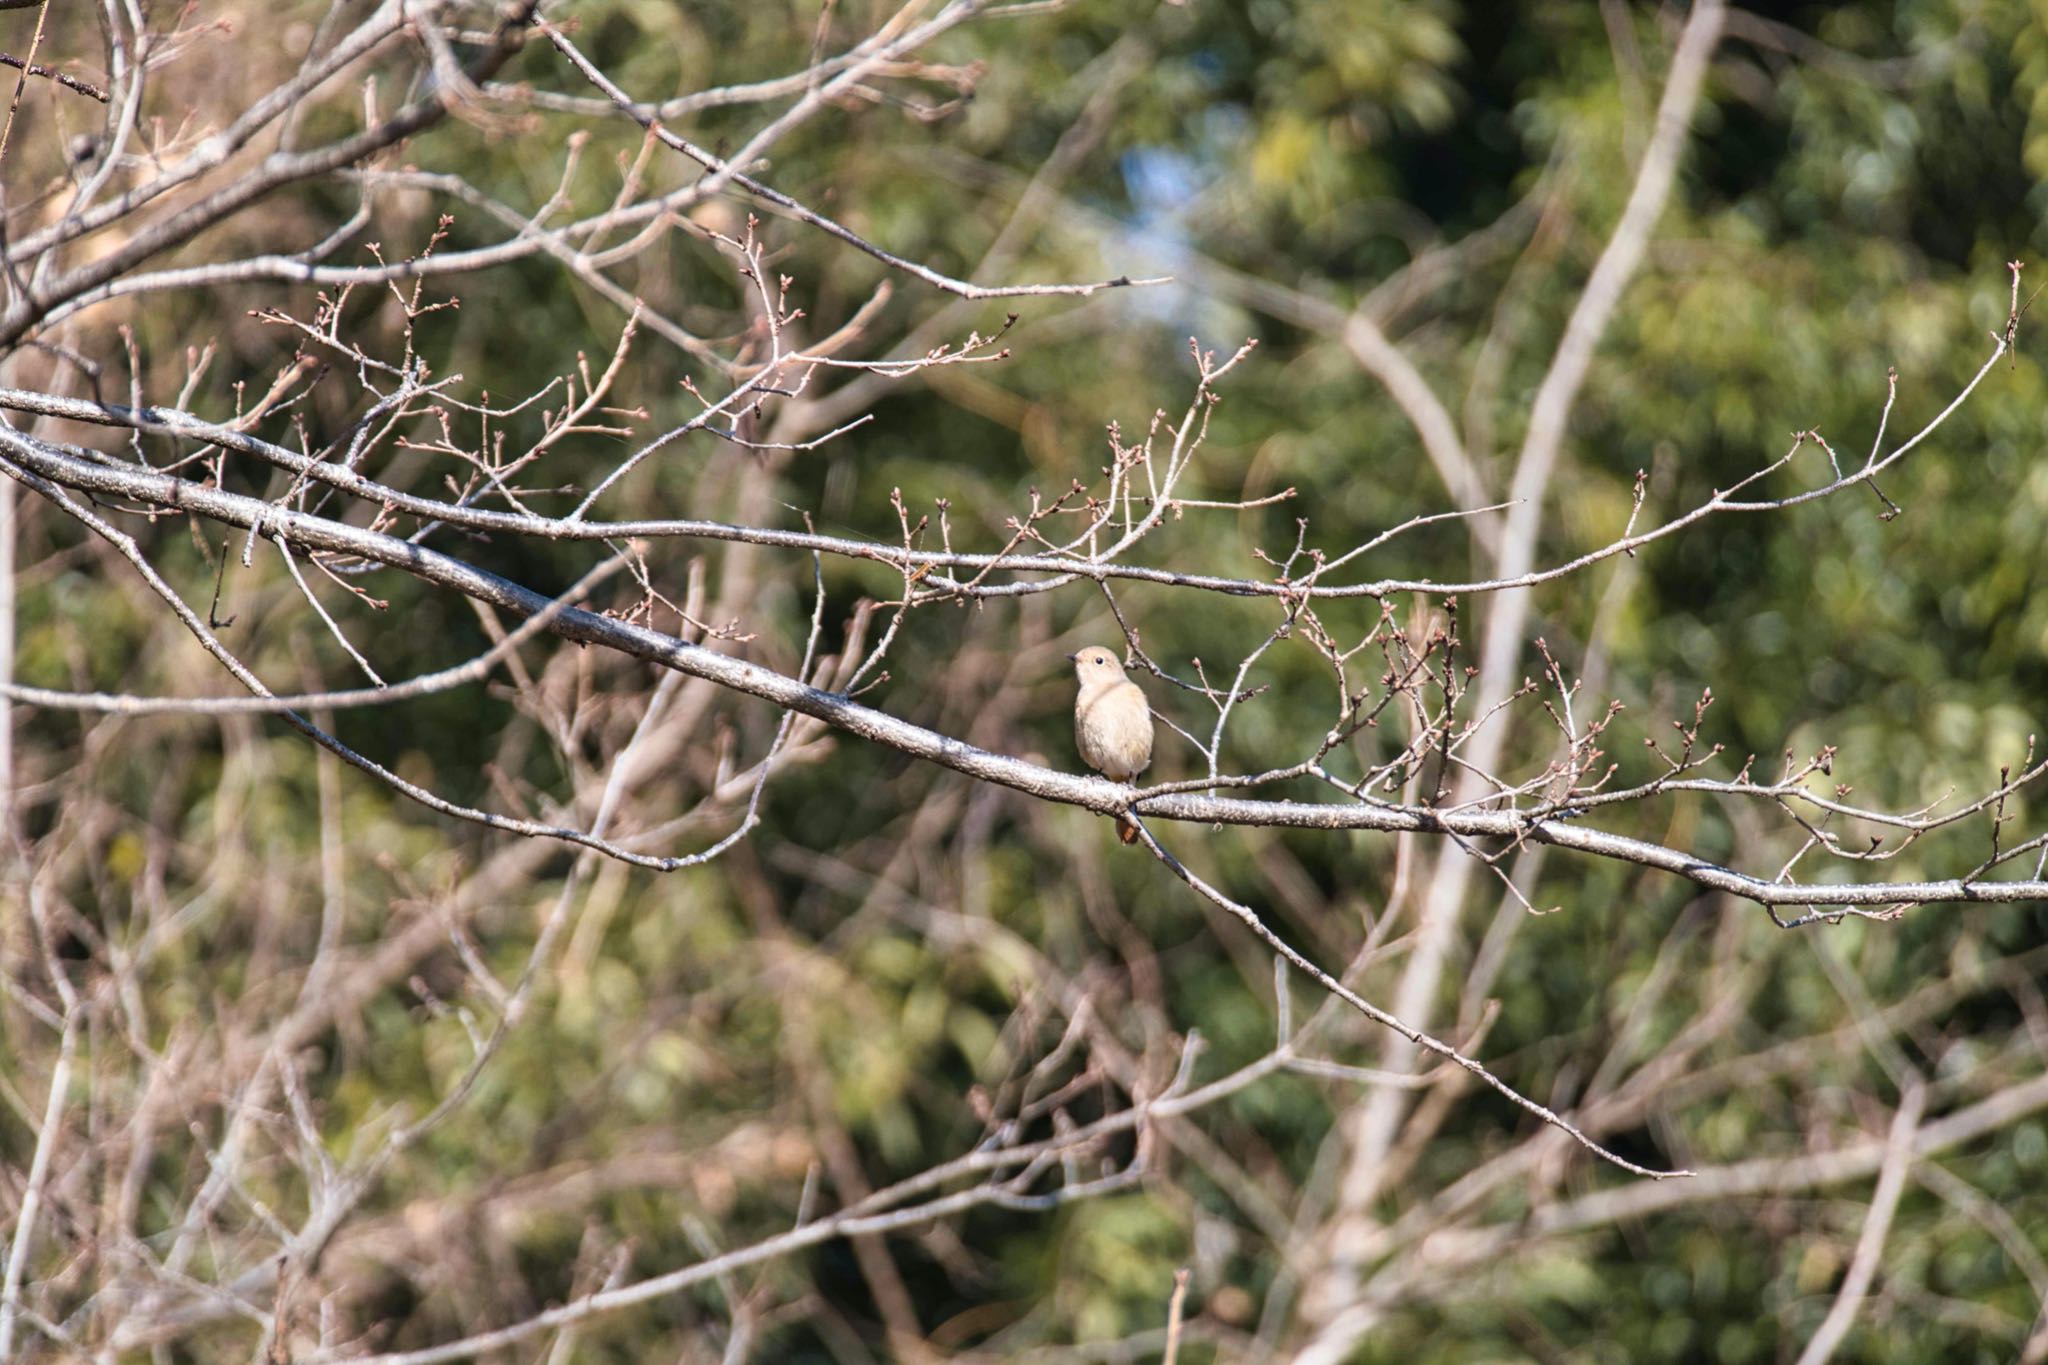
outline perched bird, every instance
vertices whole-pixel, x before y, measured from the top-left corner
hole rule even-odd
[[[1150,764],[1153,741],[1153,723],[1145,694],[1137,684],[1127,678],[1116,652],[1092,646],[1068,657],[1075,667],[1079,688],[1075,712],[1076,741],[1085,762],[1114,782],[1130,783]],[[1126,845],[1137,842],[1137,828],[1127,820],[1119,822],[1119,837]]]

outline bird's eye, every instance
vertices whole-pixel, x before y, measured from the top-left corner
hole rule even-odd
[[[1107,661],[1106,657],[1098,655],[1095,661],[1098,666],[1105,665]]]

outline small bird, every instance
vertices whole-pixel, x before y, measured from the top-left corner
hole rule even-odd
[[[1126,677],[1121,661],[1112,650],[1091,646],[1067,657],[1075,666],[1079,689],[1075,712],[1076,743],[1084,762],[1114,782],[1130,783],[1150,764],[1154,729],[1144,690]],[[1127,818],[1119,822],[1118,837],[1127,845],[1137,842],[1137,829]]]

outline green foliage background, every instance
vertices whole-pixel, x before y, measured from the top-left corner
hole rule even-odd
[[[878,1186],[968,1148],[981,1133],[968,1096],[1051,1044],[1011,1020],[1045,973],[1110,973],[1134,1052],[1199,1028],[1206,1076],[1259,1055],[1272,1037],[1271,979],[1251,941],[1144,860],[1110,854],[1100,821],[974,789],[849,741],[770,784],[760,831],[721,864],[667,878],[607,867],[589,885],[569,956],[462,1112],[392,1174],[373,1213],[474,1197],[528,1172],[650,1150],[696,1154],[674,1182],[622,1189],[479,1239],[515,1256],[473,1269],[483,1297],[463,1309],[397,1267],[372,1297],[403,1347],[563,1298],[591,1223],[649,1273],[693,1259],[692,1218],[735,1247],[787,1226],[825,1114]],[[1460,420],[1498,491],[1564,319],[1627,193],[1676,22],[1658,6],[1369,0],[1102,5],[965,27],[927,56],[988,66],[967,105],[928,123],[887,105],[832,112],[775,149],[771,181],[897,252],[955,274],[973,269],[1035,172],[1098,97],[1108,121],[1005,276],[1046,280],[1189,271],[1195,256],[1347,305],[1426,253],[1534,204],[1533,224],[1392,307],[1387,326]],[[2007,262],[2048,250],[2048,12],[2015,0],[1759,6],[1722,46],[1672,207],[1597,356],[1549,500],[1540,563],[1598,548],[1626,521],[1636,471],[1649,470],[1650,516],[1691,506],[1818,428],[1850,460],[1869,447],[1895,366],[1894,434],[1916,431],[1968,381],[2006,317]],[[1783,751],[1839,746],[1834,775],[1867,801],[1904,806],[1990,785],[2042,729],[2048,623],[2045,392],[2028,315],[2015,359],[1883,486],[1906,514],[1886,523],[1861,490],[1769,517],[1720,519],[1541,592],[1532,631],[1576,664],[1603,609],[1623,775],[1649,776],[1640,744],[1713,688],[1706,738],[1770,771]],[[1253,576],[1307,516],[1311,542],[1334,550],[1449,502],[1396,408],[1335,342],[1188,282],[1087,300],[951,305],[952,335],[1018,314],[1009,361],[886,390],[868,427],[775,466],[774,521],[893,538],[892,488],[920,512],[945,497],[958,539],[994,545],[1028,493],[1093,477],[1109,421],[1130,433],[1189,398],[1188,345],[1262,344],[1228,383],[1189,496],[1298,498],[1256,513],[1195,513],[1162,533],[1165,563]],[[2013,1076],[2040,1068],[2042,907],[1947,907],[1800,936],[1669,879],[1552,855],[1502,981],[1487,1061],[1531,1096],[1568,1095],[1606,1055],[1661,950],[1694,967],[1659,985],[1645,1049],[1692,1021],[1723,966],[1756,983],[1752,1008],[1695,1063],[1840,1031],[1807,1071],[1686,1101],[1622,1142],[1640,1159],[1706,1165],[1798,1151],[1811,1131],[1882,1130],[1897,1089],[1853,1039],[1853,1011],[1816,956],[1835,952],[1877,1003],[1996,976],[1916,1014],[1900,1045],[1937,1078],[1986,1053]],[[134,880],[232,888],[150,972],[151,999],[167,1031],[248,1008],[319,917],[314,755],[280,726],[16,714],[24,761],[47,780],[95,746],[93,789],[45,792],[28,817],[44,837],[91,811],[104,855],[77,868],[70,892],[120,942]],[[1868,1199],[1867,1183],[1798,1199],[1732,1200],[1555,1241],[1392,1314],[1358,1360],[1775,1361],[1825,1313]],[[1146,1190],[1046,1214],[978,1212],[938,1238],[891,1241],[924,1329],[948,1349],[1056,1353],[1158,1327],[1175,1267],[1199,1265],[1193,1309],[1225,1335],[1188,1346],[1192,1359],[1232,1359],[1280,1275],[1270,1229],[1194,1164],[1175,1162]],[[875,704],[986,746],[1071,766],[1065,649],[1114,629],[1098,597],[1078,592],[910,616]],[[1893,1233],[1880,1295],[1840,1357],[1875,1362],[2010,1360],[2040,1308],[2023,1268],[1983,1221],[1912,1185]],[[583,47],[644,98],[794,70],[810,48],[816,5],[569,4]],[[1380,838],[1176,830],[1204,871],[1335,967],[1385,908],[1394,850]],[[461,305],[421,323],[420,350],[500,394],[522,393],[617,338],[619,314],[546,266],[450,281]],[[181,691],[197,676],[137,600],[88,575],[49,531],[50,569],[25,581],[17,678],[40,685]],[[397,984],[328,1042],[322,1130],[338,1154],[434,1100],[468,1055],[463,1030]],[[492,802],[487,760],[545,792],[566,776],[545,745],[503,745],[512,710],[498,694],[466,693],[341,719],[339,733],[457,801]],[[495,842],[343,776],[355,948],[477,868]],[[1319,1175],[1356,1088],[1286,1077],[1246,1090],[1200,1122],[1287,1219]],[[759,1272],[784,1304],[760,1359],[844,1358],[828,1319],[885,1351],[853,1253],[836,1243]],[[529,204],[554,190],[573,117],[509,129],[455,121],[406,152]],[[1272,627],[1272,607],[1133,586],[1119,600],[1163,663],[1229,668]],[[223,293],[134,314],[139,351],[169,377],[197,328],[218,329],[228,381],[263,387],[290,345],[244,313],[271,295]],[[1319,736],[1327,682],[1300,644],[1268,654],[1227,756],[1262,767]],[[2048,1125],[2037,1115],[1947,1160],[2048,1257]],[[1770,873],[1796,844],[1707,804],[1668,799],[1602,822]],[[763,228],[820,332],[844,319],[886,276],[879,264],[773,218]],[[710,444],[650,463],[616,504],[651,514],[733,516],[742,453]],[[398,580],[378,662],[399,677],[465,658],[487,642],[460,607]],[[1395,1217],[1527,1130],[1506,1104],[1469,1095],[1384,1211]],[[590,1359],[656,1359],[723,1319],[710,1291],[594,1323],[578,1346]],[[680,246],[620,282],[686,322],[718,333],[738,300],[729,270]],[[275,582],[240,588],[244,654],[280,678],[334,651]],[[537,852],[479,923],[488,962],[515,973],[571,859]],[[757,557],[753,656],[791,667],[810,611],[808,561]],[[386,255],[420,249],[441,211],[455,212],[448,250],[498,237],[485,217],[421,194],[378,207]],[[1360,573],[1462,576],[1484,570],[1455,525],[1406,537]],[[653,432],[684,416],[682,354],[643,344],[625,386]],[[588,561],[573,547],[487,544],[477,562],[541,588],[566,584]],[[628,727],[643,675],[593,663],[591,762]],[[1985,854],[1976,824],[1879,867],[1896,878],[1957,874]],[[876,333],[897,336],[949,303],[900,277]],[[271,224],[315,236],[350,207],[312,195],[268,207]],[[825,565],[835,607],[897,587],[871,568]],[[560,60],[536,43],[509,78],[574,91]],[[700,143],[743,141],[756,110],[690,119]],[[162,563],[195,584],[208,572],[188,536],[162,531]],[[1381,1038],[1344,1025],[1331,1054],[1370,1066]],[[599,126],[589,164],[637,149],[636,129]],[[743,706],[727,722],[758,753],[776,718]],[[1809,446],[1771,487],[1821,483],[1825,458]],[[244,912],[267,899],[290,928],[267,943]],[[890,857],[920,818],[942,826],[911,860]],[[672,586],[701,546],[654,547]],[[1378,614],[1364,602],[1328,614],[1355,636]],[[1547,736],[1526,726],[1516,761],[1540,769]],[[1189,726],[1206,719],[1191,697],[1154,695]],[[594,211],[613,186],[588,176],[574,206]],[[10,1126],[0,1154],[22,1161],[32,1141]]]

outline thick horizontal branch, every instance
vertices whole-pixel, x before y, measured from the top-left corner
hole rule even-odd
[[[1149,818],[1264,827],[1372,831],[1531,841],[1658,869],[1762,905],[1861,906],[1950,902],[2048,902],[2048,881],[1933,881],[1816,885],[1764,880],[1699,858],[1692,853],[1572,823],[1492,810],[1441,812],[1419,807],[1220,798],[1185,792],[1149,796],[1105,779],[1070,774],[988,751],[750,662],[714,652],[637,625],[558,604],[557,600],[440,552],[387,535],[152,471],[97,463],[16,432],[0,428],[0,460],[72,490],[190,513],[308,548],[369,559],[522,615],[556,612],[548,631],[565,639],[610,648],[766,701],[923,760],[1039,798],[1114,816],[1134,806]]]
[[[397,512],[466,529],[557,540],[700,539],[737,542],[873,561],[905,575],[919,575],[941,596],[1001,597],[1042,590],[1046,583],[991,584],[954,580],[938,570],[965,570],[972,579],[993,572],[1054,575],[1067,579],[1135,581],[1239,596],[1296,599],[1382,598],[1406,592],[1473,595],[1554,581],[1621,554],[1632,553],[1718,512],[1759,512],[1797,506],[1847,489],[1869,477],[1867,469],[1778,501],[1731,501],[1740,485],[1651,530],[1622,538],[1570,561],[1513,578],[1459,582],[1393,578],[1348,585],[1282,579],[1262,580],[1183,572],[1067,555],[927,551],[845,537],[694,519],[598,521],[550,517],[457,505],[401,491],[356,472],[172,408],[129,406],[0,387],[0,409],[197,440],[221,446]],[[1926,428],[1875,466],[1882,469],[1902,457],[1956,410],[2005,349],[2002,340],[1968,386]]]

